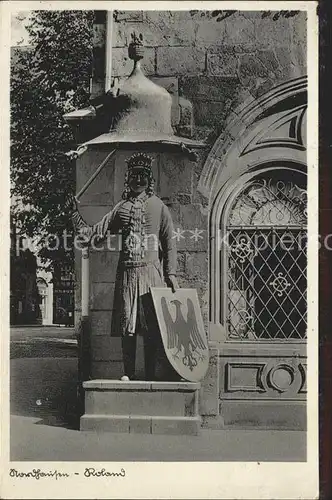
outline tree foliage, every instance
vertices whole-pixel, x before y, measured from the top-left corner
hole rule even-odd
[[[74,147],[73,131],[63,118],[63,114],[74,109],[86,106],[89,102],[90,81],[92,62],[93,11],[33,11],[27,28],[32,46],[18,52],[15,63],[11,68],[11,179],[13,199],[18,200],[11,209],[16,223],[27,236],[38,236],[43,241],[47,235],[53,235],[61,240],[61,235],[64,229],[71,230],[70,214],[65,207],[65,200],[68,194],[75,190],[75,175],[74,164],[65,153]],[[49,251],[41,245],[40,257],[53,261],[60,259],[71,259],[71,252],[66,252],[62,247],[57,251]]]

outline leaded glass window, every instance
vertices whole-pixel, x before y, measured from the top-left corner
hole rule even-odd
[[[227,334],[229,340],[241,340],[278,341],[302,340],[306,339],[307,321],[307,258],[306,254],[307,238],[306,189],[294,182],[259,178],[247,184],[232,204],[228,217],[226,254],[227,280],[225,303]]]

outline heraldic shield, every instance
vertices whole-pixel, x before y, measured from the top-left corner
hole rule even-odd
[[[169,288],[158,288],[150,287],[151,292],[164,348],[168,359],[173,367],[181,377],[189,381],[194,382],[202,380],[207,372],[209,361],[209,356],[207,338],[205,332],[196,289],[179,289],[174,292]]]

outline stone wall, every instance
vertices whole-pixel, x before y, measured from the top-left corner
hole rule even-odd
[[[133,65],[126,54],[131,32],[143,33],[146,50],[146,55],[143,65],[146,74],[152,77],[166,77],[171,79],[167,84],[167,90],[173,94],[177,94],[192,101],[196,134],[205,129],[215,132],[222,130],[223,122],[231,110],[249,96],[257,97],[277,84],[306,74],[306,14],[302,12],[293,17],[274,20],[270,17],[262,17],[262,12],[239,11],[219,22],[207,12],[203,17],[200,12],[192,13],[188,11],[147,11],[131,12],[117,12],[113,25],[112,58],[112,73],[117,82],[121,84],[122,79],[130,74]]]

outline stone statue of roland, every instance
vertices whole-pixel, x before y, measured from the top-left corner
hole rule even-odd
[[[136,153],[127,160],[128,169],[126,173],[125,188],[120,202],[96,224],[92,226],[87,225],[76,208],[73,215],[74,226],[78,232],[90,240],[94,237],[98,240],[104,239],[107,233],[116,234],[122,232],[122,243],[116,277],[112,321],[110,328],[113,334],[122,336],[122,345],[124,372],[121,380],[133,380],[135,376],[136,342],[138,333],[144,336],[145,380],[155,380],[157,351],[161,346],[161,339],[149,290],[150,286],[155,287],[170,286],[174,293],[178,286],[176,275],[176,266],[177,258],[172,219],[169,210],[159,197],[154,194],[154,181],[151,167],[153,159],[144,153]]]

